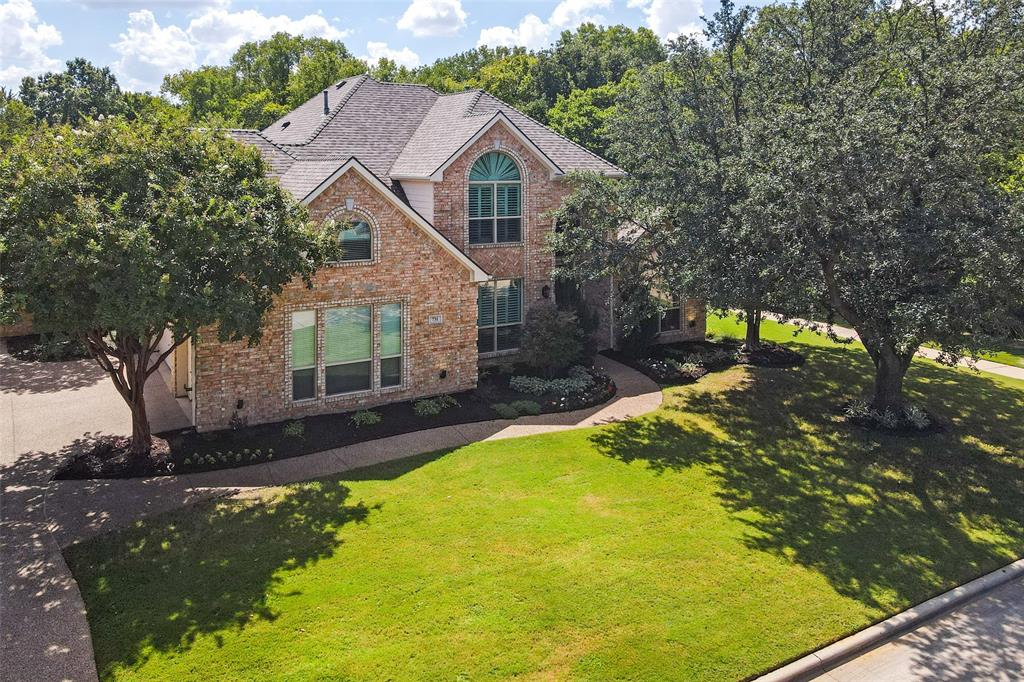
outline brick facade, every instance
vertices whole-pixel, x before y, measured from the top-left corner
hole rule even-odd
[[[559,207],[571,189],[563,178],[552,178],[549,168],[502,123],[495,125],[468,148],[444,171],[442,181],[434,185],[434,226],[495,278],[522,278],[524,282],[524,314],[533,305],[545,302],[542,293],[545,286],[550,287],[549,303],[554,301],[553,284],[550,275],[555,262],[547,246],[547,239],[554,226],[550,213]],[[522,242],[497,245],[468,245],[468,194],[470,169],[481,156],[492,151],[499,151],[508,155],[517,163],[521,174],[523,199]]]
[[[336,412],[395,401],[468,389],[477,385],[476,329],[476,287],[467,268],[422,231],[386,197],[355,172],[349,170],[309,205],[312,218],[319,221],[333,211],[345,211],[346,199],[352,199],[358,216],[374,226],[374,263],[362,264],[349,263],[326,267],[317,273],[312,291],[299,281],[288,285],[267,317],[262,342],[253,348],[243,343],[219,343],[213,330],[205,330],[196,348],[196,427],[200,430],[224,428],[235,412],[252,424],[322,413]],[[318,310],[318,325],[325,309],[350,305],[378,305],[393,302],[403,303],[403,386],[396,388],[380,388],[351,396],[324,397],[323,369],[318,372],[318,398],[297,403],[290,400],[290,313],[295,310]],[[443,316],[441,324],[429,324],[429,316]],[[378,327],[379,313],[374,308],[374,329]],[[380,339],[374,334],[375,356]],[[323,344],[321,328],[317,346]]]

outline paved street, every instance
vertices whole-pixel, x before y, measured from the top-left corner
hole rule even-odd
[[[1009,681],[1024,679],[1024,579],[1016,579],[953,611],[948,613],[817,678],[824,682],[931,682],[961,680]]]

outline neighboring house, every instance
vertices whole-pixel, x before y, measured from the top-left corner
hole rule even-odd
[[[200,431],[227,426],[234,416],[254,424],[469,389],[476,385],[479,363],[500,361],[516,353],[524,315],[531,306],[554,304],[553,256],[545,244],[554,224],[550,214],[570,191],[564,175],[581,169],[619,177],[623,171],[479,89],[445,96],[425,86],[379,82],[365,75],[343,80],[261,131],[231,130],[233,137],[258,148],[282,186],[307,206],[314,221],[336,220],[343,253],[342,260],[317,272],[312,290],[297,281],[287,287],[268,316],[260,344],[220,343],[212,332],[173,359],[176,391],[192,399],[193,422]],[[612,283],[599,281],[586,293],[599,318],[599,346],[615,345]],[[703,309],[692,302],[665,315],[664,338],[704,337]]]

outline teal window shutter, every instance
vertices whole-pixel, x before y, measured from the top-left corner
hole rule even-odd
[[[381,305],[381,323],[380,356],[385,357],[400,355],[402,351],[401,347],[402,327],[402,305],[397,303]]]
[[[359,306],[325,310],[324,329],[324,361],[325,365],[357,361],[370,359],[372,352],[371,317],[370,306]]]
[[[292,332],[291,364],[293,368],[306,368],[316,366],[316,312],[311,310],[293,312],[291,316]]]
[[[520,199],[520,184],[510,185],[504,184],[502,185],[497,185],[497,211],[496,215],[500,217],[509,217],[520,216],[521,212]]]
[[[478,291],[478,326],[493,326],[494,322],[494,284],[489,282],[479,286]]]
[[[495,182],[500,181],[517,181],[521,179],[517,165],[508,155],[498,152],[489,152],[478,159],[471,170],[469,181]]]

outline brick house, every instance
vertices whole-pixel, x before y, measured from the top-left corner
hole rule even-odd
[[[176,394],[191,401],[193,422],[200,431],[225,427],[235,414],[256,424],[474,388],[479,364],[501,361],[515,355],[522,321],[530,306],[555,304],[554,259],[545,242],[554,227],[550,215],[569,191],[564,175],[582,169],[618,177],[623,171],[479,89],[445,96],[420,85],[381,83],[365,75],[343,80],[262,130],[231,130],[233,137],[258,148],[281,185],[307,206],[313,219],[337,226],[344,259],[317,272],[312,291],[299,282],[288,286],[267,316],[261,344],[221,343],[209,332],[173,356],[170,375]],[[704,309],[691,300],[666,312],[661,323],[663,340],[704,337]],[[613,282],[594,282],[584,295],[599,317],[598,345],[605,348],[616,344]]]

